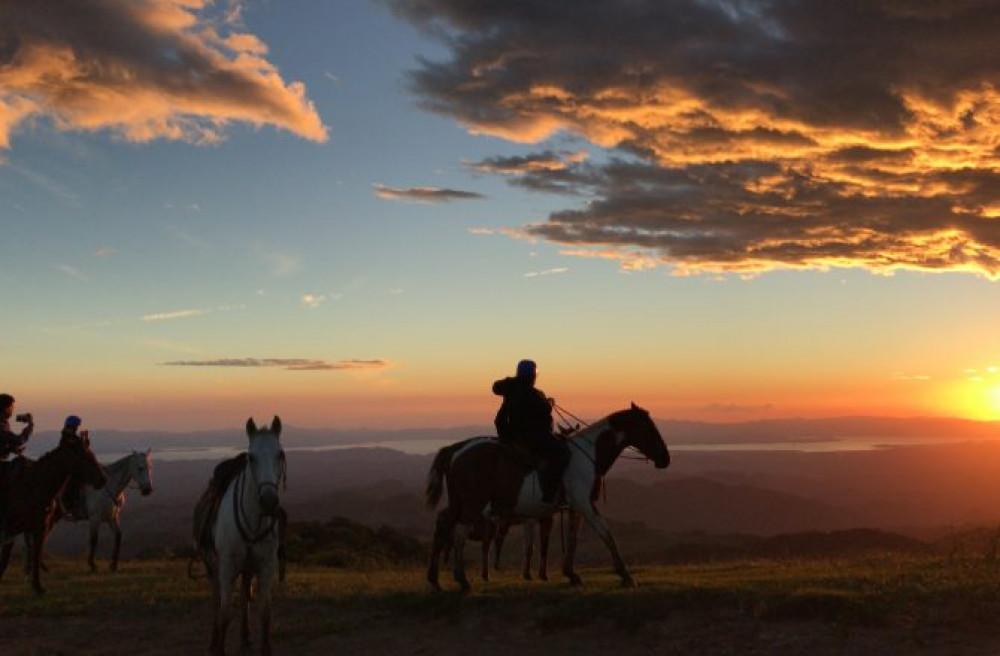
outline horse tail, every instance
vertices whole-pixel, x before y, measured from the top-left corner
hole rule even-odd
[[[452,460],[455,454],[473,440],[478,438],[471,438],[442,448],[438,451],[428,472],[425,490],[425,501],[428,508],[435,509],[444,491],[445,479],[449,472]]]
[[[450,466],[451,455],[450,447],[446,447],[439,450],[428,472],[425,490],[425,502],[428,508],[433,509],[437,506],[443,493],[444,487],[444,478]]]

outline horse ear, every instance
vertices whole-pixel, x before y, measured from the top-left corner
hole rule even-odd
[[[246,430],[249,437],[257,432],[257,428],[255,423],[252,417],[247,420]]]
[[[280,419],[276,414],[273,419],[271,424],[270,431],[277,436],[281,436],[280,435],[282,428],[282,424]]]
[[[634,402],[631,402],[631,409],[633,410],[637,410],[638,408],[638,407]]]

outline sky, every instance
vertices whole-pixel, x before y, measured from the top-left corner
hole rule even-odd
[[[735,421],[796,416],[951,416],[1000,420],[1000,287],[1000,122],[998,2],[722,0],[81,0],[72,4],[6,0],[0,7],[0,385],[49,429],[74,412],[93,428],[191,430],[241,426],[250,415],[306,427],[432,427],[490,423],[499,401],[489,387],[525,357],[539,362],[539,387],[573,413],[592,420],[636,402],[659,418]]]

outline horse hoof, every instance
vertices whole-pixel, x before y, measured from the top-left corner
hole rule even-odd
[[[623,588],[636,588],[636,583],[634,579],[630,576],[622,577],[622,582],[621,584]]]
[[[524,573],[522,576],[525,581],[532,581],[532,575],[529,573]]]
[[[46,594],[46,588],[45,588],[41,586],[33,586],[34,591],[37,595],[41,596]]]
[[[573,587],[578,587],[582,586],[582,580],[577,574],[573,574],[568,576],[569,580],[569,584]]]
[[[543,581],[547,582],[548,578],[547,574],[543,573],[539,573],[538,578]]]

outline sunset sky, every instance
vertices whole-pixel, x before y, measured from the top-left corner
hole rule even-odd
[[[490,423],[498,403],[489,386],[524,357],[539,361],[539,387],[577,414],[594,419],[635,401],[660,417],[728,421],[795,416],[940,415],[1000,420],[1000,49],[997,1],[509,0],[81,0],[72,3],[5,0],[0,6],[0,302],[0,386],[50,429],[74,411],[91,427],[181,430],[241,426],[249,414],[309,427],[419,427]]]

